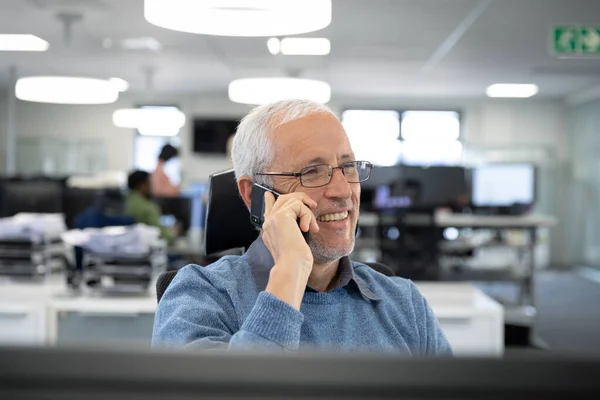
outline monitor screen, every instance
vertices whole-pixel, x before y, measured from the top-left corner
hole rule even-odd
[[[434,207],[445,207],[458,205],[463,198],[468,198],[469,190],[467,172],[464,167],[442,166],[427,167],[405,166],[374,168],[369,180],[361,184],[362,191],[366,191],[365,195],[361,195],[361,203],[365,204],[370,200],[373,209],[406,208],[423,207],[427,208]]]
[[[474,206],[494,206],[498,207],[507,206],[511,206],[517,204],[533,204],[535,196],[535,167],[530,164],[492,164],[478,167],[473,170],[473,185],[472,198]]]
[[[64,182],[57,180],[46,179],[44,180],[17,180],[4,182],[2,197],[2,216],[9,217],[21,212],[36,213],[59,213],[63,212],[63,202]]]
[[[402,168],[402,182],[404,189],[412,193],[415,207],[450,207],[458,205],[464,197],[468,197],[469,193],[466,170],[462,167],[446,166],[420,167],[410,166],[406,166]]]
[[[235,119],[195,119],[193,129],[193,148],[194,152],[205,153],[212,153],[227,154],[227,142],[230,137],[235,134],[239,120]]]

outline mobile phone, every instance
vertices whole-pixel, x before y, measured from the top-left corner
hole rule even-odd
[[[264,199],[264,193],[268,191],[272,193],[276,200],[280,194],[273,189],[267,186],[261,185],[253,182],[251,197],[250,220],[253,225],[258,229],[261,229],[264,221],[265,206]],[[301,231],[301,232],[307,243],[309,239],[309,232],[305,232]]]

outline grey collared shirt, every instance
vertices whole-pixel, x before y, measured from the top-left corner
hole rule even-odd
[[[251,268],[251,272],[259,291],[264,291],[268,283],[270,270],[274,265],[274,259],[264,243],[260,235],[257,240],[251,245],[246,254]],[[377,301],[381,299],[370,290],[367,286],[360,278],[355,275],[353,266],[350,258],[346,256],[339,259],[338,273],[336,281],[331,290],[347,287],[349,285],[354,285],[365,300]],[[306,291],[315,291],[308,285]]]

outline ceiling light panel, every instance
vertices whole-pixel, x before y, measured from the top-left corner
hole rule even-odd
[[[0,51],[36,51],[40,52],[47,51],[49,47],[49,43],[46,41],[34,35],[28,34],[0,34]]]
[[[332,11],[331,0],[144,0],[144,15],[147,21],[155,25],[168,29],[191,33],[221,36],[259,37],[266,36],[282,36],[293,35],[317,31],[326,27],[331,23]]]
[[[281,100],[294,99],[312,100],[321,103],[327,103],[331,97],[331,88],[329,84],[322,81],[306,79],[281,77],[279,78],[250,78],[234,80],[229,85],[228,92],[230,100],[237,103],[256,105],[265,104]]]
[[[329,40],[325,38],[285,38],[281,40],[280,49],[282,55],[296,55],[319,56],[330,54],[331,45]]]
[[[534,84],[493,84],[486,89],[486,93],[488,97],[507,98],[528,98],[533,96],[537,94],[539,90],[538,86]]]
[[[25,101],[58,104],[107,104],[115,102],[118,98],[119,92],[113,83],[107,80],[81,77],[41,76],[20,78],[17,82],[15,88],[15,94],[18,99]]]

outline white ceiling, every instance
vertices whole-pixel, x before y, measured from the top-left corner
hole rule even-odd
[[[33,33],[49,41],[51,47],[47,53],[0,52],[0,87],[8,85],[8,67],[16,65],[19,76],[42,74],[81,75],[103,77],[118,76],[130,82],[132,91],[142,91],[146,88],[144,68],[155,68],[154,87],[156,91],[225,93],[230,79],[249,76],[282,75],[294,71],[302,76],[325,79],[331,83],[334,97],[481,97],[488,85],[498,82],[532,82],[540,85],[540,97],[564,97],[573,95],[600,84],[600,59],[559,59],[548,53],[548,42],[552,26],[563,23],[600,24],[600,0],[334,0],[333,22],[327,29],[304,36],[326,36],[332,41],[332,53],[324,57],[271,56],[268,52],[264,38],[229,38],[202,36],[170,31],[150,25],[143,17],[143,0],[0,0],[0,33]],[[117,42],[123,38],[153,36],[163,45],[163,51],[125,51],[114,46],[107,50],[101,44],[107,37]],[[55,15],[62,11],[82,13],[83,19],[73,25],[71,45],[65,44],[62,25]],[[468,28],[462,37],[444,53],[439,51],[451,36],[464,28]],[[472,25],[465,24],[471,17]]]

